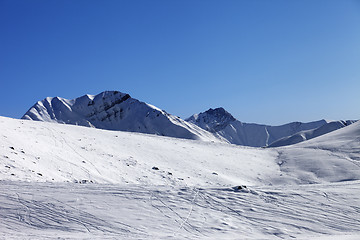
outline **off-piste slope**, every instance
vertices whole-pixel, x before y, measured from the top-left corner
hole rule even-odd
[[[236,119],[228,112],[222,108],[218,108],[214,109],[210,109],[199,114],[196,114],[185,120],[215,134],[220,138],[224,138],[231,143],[239,145],[256,147],[273,146],[280,146],[297,143],[298,142],[313,138],[353,123],[355,121],[333,121],[321,120],[307,123],[297,122],[293,122],[278,126],[274,126],[250,123],[244,123]],[[298,133],[300,135],[293,135]]]
[[[313,139],[307,144],[299,144],[287,147],[266,149],[245,147],[227,144],[180,139],[145,134],[103,130],[70,125],[0,118],[0,139],[1,147],[0,151],[1,165],[0,179],[31,181],[67,181],[74,182],[78,181],[102,183],[134,183],[160,185],[216,186],[289,184],[320,183],[360,179],[359,163],[360,155],[358,132],[360,128],[359,122],[318,138]]]
[[[360,121],[353,123],[353,124],[329,133],[313,139],[290,146],[275,148],[279,153],[279,163],[282,173],[290,178],[293,178],[293,181],[299,183],[319,183],[320,178],[322,182],[332,182],[358,180],[360,172]]]
[[[209,141],[222,141],[215,137],[210,133],[198,127],[149,104],[130,97],[130,95],[116,91],[106,91],[96,95],[87,95],[74,99],[70,100],[58,97],[49,97],[39,101],[26,112],[22,118],[23,119],[77,125],[110,130],[115,130],[146,133],[179,138],[192,139],[199,139]]]

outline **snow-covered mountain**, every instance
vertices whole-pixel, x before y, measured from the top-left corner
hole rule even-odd
[[[240,145],[256,147],[261,147],[268,146],[280,139],[291,136],[302,131],[315,130],[325,125],[329,126],[323,129],[320,129],[312,134],[308,133],[309,139],[311,138],[310,135],[316,137],[351,123],[355,121],[338,122],[332,123],[333,121],[322,120],[306,123],[298,122],[294,122],[278,126],[273,126],[250,123],[244,123],[237,120],[228,112],[222,108],[218,108],[214,109],[210,109],[199,114],[195,114],[185,120],[215,134],[216,135],[229,141],[230,143]],[[296,142],[295,139],[293,143],[291,140],[281,142],[284,144],[292,144]]]
[[[228,126],[228,125],[237,120],[233,116],[223,108],[217,108],[213,109],[211,108],[205,112],[199,114],[195,114],[185,120],[185,121],[193,123],[202,128],[208,131],[215,133],[222,130]]]
[[[184,121],[180,118],[172,115],[154,106],[130,97],[130,95],[116,91],[106,91],[96,95],[87,95],[74,99],[70,100],[58,97],[48,97],[41,101],[39,101],[24,114],[23,119],[77,125],[109,130],[115,130],[153,134],[188,139],[196,139],[208,141],[226,142],[238,145],[257,147],[272,146],[270,147],[289,145],[313,138],[350,124],[355,121],[329,121],[323,120],[307,123],[295,122],[279,126],[273,126],[241,122],[236,119],[223,108],[210,109],[205,112],[194,115]]]
[[[301,131],[293,135],[282,138],[270,144],[268,147],[274,147],[285,146],[294,144],[315,138],[328,133],[344,127],[356,122],[357,121],[351,120],[343,121],[339,120],[341,121],[332,121],[325,124],[315,129],[308,130],[304,131]]]
[[[179,138],[192,139],[198,139],[212,141],[221,141],[211,133],[207,132],[193,124],[189,123],[154,106],[130,97],[130,95],[116,91],[106,91],[96,95],[87,95],[74,99],[70,100],[58,97],[48,97],[43,100],[38,102],[26,112],[22,119],[78,125],[110,130],[115,130],[146,133]]]

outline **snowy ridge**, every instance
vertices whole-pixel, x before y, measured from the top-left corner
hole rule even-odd
[[[165,112],[151,105],[130,97],[130,95],[116,91],[106,91],[96,95],[87,95],[74,99],[70,100],[58,97],[50,97],[38,102],[26,112],[22,119],[78,125],[103,129],[146,133],[188,139],[199,139],[209,141],[223,141],[208,132],[203,130],[195,125],[188,123],[179,118]]]
[[[353,120],[349,120],[345,121],[332,121],[327,123],[323,125],[318,128],[305,131],[302,131],[290,136],[285,137],[278,140],[269,145],[268,147],[274,147],[285,146],[294,144],[308,140],[325,134],[331,132],[349,125],[355,122],[357,122]]]
[[[208,131],[212,132],[218,136],[227,140],[233,144],[256,147],[264,147],[270,145],[280,139],[291,136],[297,133],[304,131],[313,130],[318,128],[331,122],[332,121],[322,120],[306,123],[298,122],[294,122],[278,126],[273,126],[250,123],[244,123],[237,120],[229,113],[222,108],[217,108],[215,109],[210,109],[202,113],[194,115],[187,119],[186,120]],[[313,134],[314,137],[338,128],[327,127],[328,131],[320,130]],[[354,121],[347,121],[346,123],[351,123]],[[293,144],[290,140],[288,143]],[[282,143],[285,144],[286,140]]]
[[[360,120],[350,125],[326,134],[294,145],[287,146],[276,148],[279,153],[279,165],[283,173],[291,173],[289,177],[295,182],[300,183],[319,183],[319,179],[320,177],[322,182],[339,182],[350,181],[359,179],[358,174],[360,174]],[[297,168],[296,172],[292,171]],[[339,161],[341,158],[341,164]]]

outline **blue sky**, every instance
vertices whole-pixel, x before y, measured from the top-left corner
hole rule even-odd
[[[19,118],[37,101],[49,96],[58,96],[71,99],[86,94],[96,94],[106,90],[118,90],[184,118],[207,109],[222,106],[241,121],[271,124],[281,124],[293,121],[309,121],[321,119],[360,119],[360,1],[341,0],[261,1],[162,0],[97,1],[85,0],[0,0],[0,116]]]

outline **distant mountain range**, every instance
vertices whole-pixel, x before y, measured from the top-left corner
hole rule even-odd
[[[50,97],[38,102],[25,113],[22,119],[86,126],[102,129],[146,133],[179,138],[209,141],[226,142],[238,145],[257,147],[273,147],[289,145],[304,141],[327,133],[343,127],[355,122],[351,120],[345,121],[332,121],[322,120],[306,123],[294,122],[278,126],[273,126],[241,122],[235,118],[223,108],[210,109],[206,111],[192,116],[185,120],[170,114],[165,111],[146,103],[133,98],[128,94],[117,91],[106,91],[96,95],[87,95],[74,99],[70,100],[58,97]]]
[[[321,120],[307,123],[297,122],[293,122],[278,126],[273,126],[250,123],[244,123],[237,120],[223,108],[218,108],[214,109],[210,109],[199,114],[195,114],[187,119],[185,120],[213,133],[220,138],[224,138],[233,144],[256,147],[263,147],[267,146],[272,147],[289,145],[301,142],[330,132],[348,125],[356,121],[349,120],[347,121],[333,121]]]

